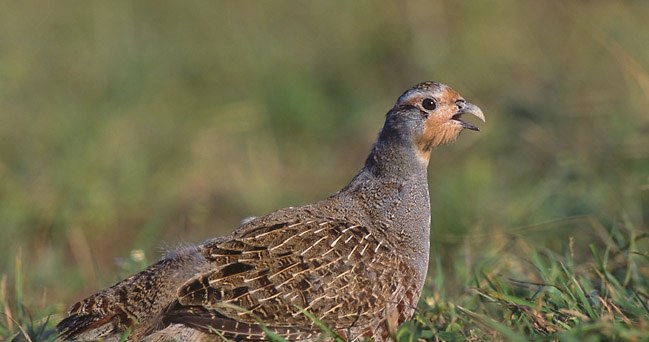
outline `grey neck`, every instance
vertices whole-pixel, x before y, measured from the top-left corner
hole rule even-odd
[[[378,178],[384,178],[389,180],[418,178],[424,180],[427,184],[427,162],[422,161],[417,155],[415,148],[411,143],[405,144],[398,141],[384,141],[380,140],[372,146],[372,150],[366,160],[364,169],[370,172]]]
[[[363,212],[368,224],[390,230],[390,234],[401,240],[398,245],[405,247],[403,251],[404,256],[414,259],[424,277],[427,269],[428,258],[430,246],[430,204],[427,177],[427,163],[418,158],[415,148],[410,144],[396,144],[379,139],[367,159],[364,167],[347,186],[330,198],[339,203],[353,203],[352,207],[347,209]]]

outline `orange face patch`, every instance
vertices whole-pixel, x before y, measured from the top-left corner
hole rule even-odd
[[[427,161],[429,160],[431,150],[437,146],[450,143],[456,140],[463,128],[458,124],[448,120],[428,120],[423,134],[418,137],[415,142],[418,148],[418,152],[421,159]],[[437,121],[443,121],[441,123]]]
[[[415,138],[415,142],[421,159],[427,162],[431,151],[434,147],[452,142],[456,140],[462,130],[462,126],[450,119],[457,113],[458,108],[455,101],[462,99],[461,95],[449,87],[445,87],[434,96],[437,102],[437,108],[430,115],[426,121],[424,129],[422,134]],[[422,94],[421,99],[426,97]]]

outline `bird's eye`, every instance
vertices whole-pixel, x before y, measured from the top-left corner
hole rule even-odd
[[[430,110],[434,110],[436,107],[436,103],[433,99],[429,98],[427,98],[423,100],[422,105],[425,109]]]

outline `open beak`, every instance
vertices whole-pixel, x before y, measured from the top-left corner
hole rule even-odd
[[[470,130],[479,131],[478,127],[468,122],[461,120],[461,116],[464,114],[471,114],[477,117],[485,123],[485,117],[481,109],[477,106],[473,104],[467,102],[461,101],[457,101],[458,111],[453,115],[451,119],[459,122],[463,128],[470,129]]]

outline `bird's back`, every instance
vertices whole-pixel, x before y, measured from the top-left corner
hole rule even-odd
[[[333,329],[337,334],[355,339],[376,336],[385,336],[403,320],[411,315],[419,296],[418,281],[414,280],[412,265],[398,250],[393,238],[363,220],[353,221],[321,206],[307,206],[300,208],[289,208],[253,220],[245,224],[229,237],[209,241],[195,248],[180,250],[145,270],[73,306],[67,318],[59,324],[63,337],[77,339],[116,338],[130,327],[132,339],[140,339],[148,335],[161,340],[171,337],[188,336],[188,340],[221,336],[231,340],[266,340],[266,334],[260,322],[273,332],[290,340],[317,340],[322,333],[316,322],[320,321]]]

